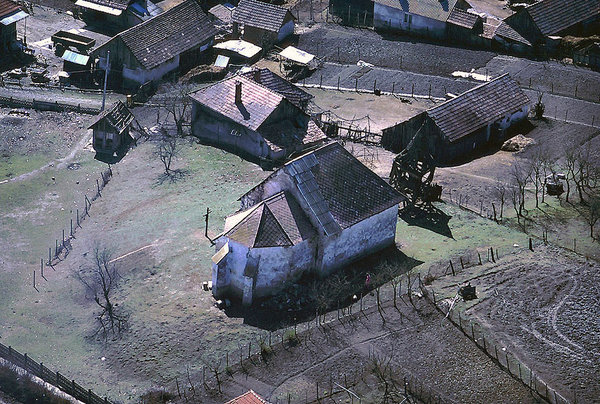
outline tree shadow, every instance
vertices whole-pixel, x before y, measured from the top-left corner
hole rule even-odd
[[[399,217],[403,220],[410,226],[415,226],[423,228],[453,239],[454,238],[448,224],[451,217],[441,210],[430,204],[421,204],[417,205],[410,205],[399,211]]]
[[[188,170],[182,169],[169,170],[169,174],[164,172],[158,177],[156,181],[156,185],[159,186],[166,182],[173,184],[177,182],[186,178],[189,174]]]
[[[256,299],[252,306],[244,307],[237,301],[232,302],[231,306],[225,309],[226,315],[233,318],[243,318],[245,324],[251,325],[266,330],[273,330],[314,319],[317,311],[322,314],[338,308],[343,309],[356,302],[356,298],[364,295],[386,283],[394,277],[402,275],[423,262],[407,256],[394,245],[385,249],[354,262],[340,269],[326,278],[319,278],[315,273],[307,274],[294,282],[290,282],[276,295],[261,299]],[[368,273],[371,281],[367,286],[365,282]]]

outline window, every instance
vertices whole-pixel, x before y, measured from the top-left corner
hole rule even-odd
[[[106,148],[111,149],[113,145],[113,142],[114,134],[110,133],[109,132],[106,136]]]

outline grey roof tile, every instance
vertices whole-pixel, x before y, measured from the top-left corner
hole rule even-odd
[[[547,36],[557,34],[570,27],[589,18],[591,18],[600,14],[600,0],[543,0],[528,6],[524,9],[530,16],[543,35]]]
[[[267,31],[278,32],[282,25],[289,11],[282,7],[256,0],[241,0],[235,10],[234,9],[232,20],[237,23],[267,30]]]
[[[445,22],[454,8],[458,0],[375,0],[373,2],[397,9],[399,9],[406,13],[418,15]]]

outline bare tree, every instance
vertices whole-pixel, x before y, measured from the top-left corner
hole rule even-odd
[[[587,210],[583,215],[587,223],[590,227],[590,236],[593,240],[597,239],[594,233],[594,228],[596,224],[600,219],[600,191],[596,194],[591,196],[589,199]]]
[[[493,195],[496,199],[500,200],[500,220],[504,219],[503,218],[503,211],[506,200],[507,195],[507,191],[506,184],[503,182],[499,180],[498,179],[492,191]],[[495,208],[494,211],[494,220],[496,220],[495,212]]]
[[[536,208],[539,208],[539,198],[540,190],[543,194],[544,184],[544,160],[542,156],[541,151],[536,152],[530,160],[530,162],[528,170],[531,174],[530,175],[532,182],[534,186],[535,194],[535,198]]]
[[[173,160],[178,157],[181,151],[181,141],[179,137],[175,136],[169,136],[164,128],[161,131],[161,136],[155,147],[154,154],[162,163],[164,167],[164,176],[172,181],[174,181],[184,173],[181,169],[177,169],[173,170],[171,167]]]
[[[189,85],[174,84],[167,87],[166,93],[162,98],[162,105],[167,112],[168,118],[172,119],[175,125],[177,136],[180,137],[184,136],[184,129],[185,123],[191,121],[191,107],[192,105],[190,97],[188,95],[192,89]]]
[[[112,259],[111,251],[107,248],[96,245],[93,249],[93,255],[89,264],[82,267],[77,273],[79,280],[83,283],[86,288],[87,292],[91,293],[95,302],[102,310],[97,317],[99,326],[94,336],[101,332],[105,339],[110,333],[114,336],[120,335],[124,328],[127,322],[127,316],[112,300],[112,295],[120,278],[116,264]]]
[[[525,193],[531,174],[531,167],[525,167],[516,162],[513,166],[511,171],[512,181],[511,198],[517,214],[517,218],[522,217],[525,209]]]

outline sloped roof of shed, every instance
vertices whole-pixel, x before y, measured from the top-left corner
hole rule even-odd
[[[530,16],[542,34],[546,36],[557,34],[566,29],[576,24],[594,16],[600,14],[600,1],[596,0],[543,0],[530,5],[524,9]]]
[[[312,237],[314,233],[314,229],[305,214],[292,196],[282,191],[243,212],[239,212],[230,217],[238,223],[234,222],[232,227],[223,234],[229,238],[252,248],[287,246],[292,246]]]
[[[282,7],[256,0],[241,0],[233,13],[232,21],[238,23],[274,32],[278,32],[282,25],[289,11]]]
[[[373,2],[397,9],[399,9],[407,13],[418,15],[445,22],[454,8],[458,0],[375,0]]]
[[[514,41],[526,45],[531,46],[531,43],[516,31],[509,25],[503,21],[495,30],[494,35]]]
[[[448,18],[447,22],[455,25],[470,29],[474,28],[477,22],[481,18],[477,15],[457,8],[453,8]]]
[[[294,105],[300,107],[302,102],[310,100],[315,97],[266,68],[243,72],[242,76],[246,77],[274,91],[283,96]]]
[[[257,130],[262,124],[277,108],[284,98],[283,96],[241,75],[228,78],[190,94],[192,99],[210,109],[252,130]],[[242,102],[238,105],[235,101],[235,91],[237,81],[242,84],[241,96]]]
[[[16,3],[10,0],[0,0],[0,17],[3,17],[15,12],[21,10],[21,7]]]
[[[217,33],[212,23],[195,0],[188,0],[148,20],[116,35],[111,41],[119,37],[142,66],[147,69],[153,68],[180,54],[193,48],[207,41]]]
[[[119,134],[123,132],[131,123],[134,119],[134,117],[130,110],[120,101],[116,101],[110,108],[106,109],[96,116],[88,128],[88,129],[92,128],[101,121],[104,120]]]
[[[506,114],[515,112],[524,106],[530,104],[529,99],[514,80],[513,81],[507,73],[497,78],[465,92],[454,98],[426,111],[426,113],[440,129],[442,133],[450,142],[454,142],[495,121]]]

